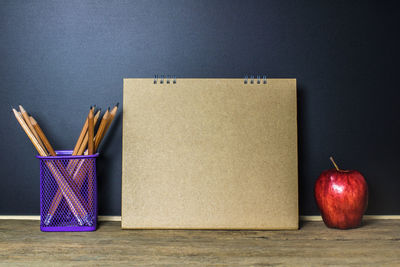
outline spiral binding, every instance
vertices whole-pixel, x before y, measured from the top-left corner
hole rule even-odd
[[[245,75],[244,80],[244,84],[249,84],[247,83],[254,84],[267,84],[267,79],[266,75],[249,75]],[[176,84],[176,76],[168,75],[154,75],[154,79],[153,83],[156,84],[170,84],[171,82],[174,84]]]
[[[266,75],[262,75],[262,78],[261,77],[261,75],[255,75],[257,76],[251,75],[252,76],[246,75],[245,74],[244,80],[244,84],[248,84],[248,83],[252,84],[257,83],[257,84],[261,84],[261,80],[263,84],[267,84],[267,80]]]
[[[160,84],[165,84],[163,83],[170,84],[172,81],[172,84],[176,84],[176,76],[168,75],[156,75],[155,74],[153,83],[155,84],[159,83]]]

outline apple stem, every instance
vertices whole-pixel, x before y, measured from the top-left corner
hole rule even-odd
[[[332,156],[331,155],[330,159],[333,164],[338,172],[339,171],[340,171],[339,167],[338,166],[335,162]]]

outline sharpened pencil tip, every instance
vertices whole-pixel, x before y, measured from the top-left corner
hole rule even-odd
[[[119,106],[119,102],[117,102],[115,106],[118,107]]]
[[[14,106],[10,104],[11,108],[13,113],[15,114],[17,111],[14,107]]]
[[[36,125],[37,123],[37,122],[32,116],[28,117],[30,118],[30,121],[32,125]]]

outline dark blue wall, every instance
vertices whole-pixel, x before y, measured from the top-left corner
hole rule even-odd
[[[39,165],[33,148],[11,113],[10,106],[21,104],[38,119],[56,149],[73,148],[89,106],[93,104],[104,108],[122,101],[122,78],[127,77],[151,77],[156,73],[174,74],[180,77],[242,77],[247,73],[266,74],[270,77],[293,77],[298,79],[300,205],[301,215],[318,214],[313,197],[313,184],[321,171],[330,167],[329,156],[333,155],[342,168],[353,168],[363,172],[370,186],[369,214],[400,214],[400,180],[398,167],[400,160],[400,93],[398,80],[399,72],[399,7],[392,1],[176,1],[0,1],[0,149],[1,179],[0,214],[39,214]],[[99,206],[101,215],[119,215],[121,191],[121,133],[122,117],[120,113],[102,147],[98,167],[99,189]]]

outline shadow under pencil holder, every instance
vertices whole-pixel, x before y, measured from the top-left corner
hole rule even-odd
[[[93,155],[71,156],[72,151],[68,150],[56,151],[57,156],[50,156],[44,157],[40,156],[36,156],[40,161],[40,212],[41,220],[40,227],[41,231],[92,231],[96,230],[97,222],[97,190],[96,167],[96,160],[98,153]]]

